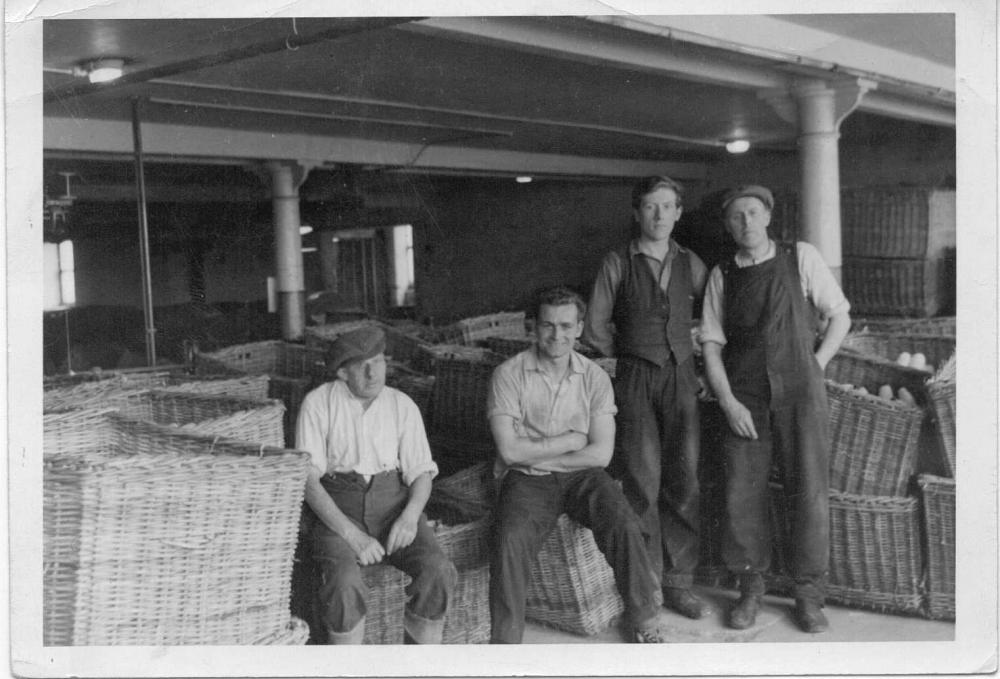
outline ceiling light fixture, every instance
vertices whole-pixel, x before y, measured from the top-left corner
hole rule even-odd
[[[86,75],[90,83],[98,83],[109,82],[118,79],[123,75],[124,67],[124,59],[118,58],[102,58],[90,61],[74,69],[74,73],[81,76]]]
[[[750,142],[745,139],[736,139],[726,143],[725,147],[728,152],[732,154],[738,154],[745,153],[750,147]]]
[[[301,252],[306,253],[316,252],[317,251],[317,247],[303,247],[302,249],[301,247]]]
[[[533,177],[529,176],[517,176],[514,180],[518,183],[524,184],[532,182]]]

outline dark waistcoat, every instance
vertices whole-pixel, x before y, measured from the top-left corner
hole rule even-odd
[[[628,247],[620,253],[623,264],[622,282],[619,286],[613,314],[616,333],[616,355],[639,357],[663,367],[672,359],[679,365],[692,356],[693,350],[691,335],[692,303],[691,265],[687,251],[682,249],[674,258],[666,293],[662,288],[641,254],[630,255]]]

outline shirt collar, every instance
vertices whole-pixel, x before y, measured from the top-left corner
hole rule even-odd
[[[642,247],[640,239],[636,238],[630,241],[628,251],[630,256],[634,256],[640,254],[656,259],[658,259]],[[679,244],[671,237],[668,243],[669,247],[665,258],[669,261],[673,259],[680,248]]]
[[[571,350],[569,356],[569,368],[571,372],[583,374],[585,370],[581,356],[575,350]],[[526,370],[540,371],[539,361],[537,353],[538,349],[537,345],[532,347],[525,359],[524,366]]]

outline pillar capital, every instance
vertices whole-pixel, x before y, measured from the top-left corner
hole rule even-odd
[[[787,87],[760,91],[757,96],[768,103],[782,119],[798,127],[801,132],[808,132],[816,126],[816,117],[825,118],[823,126],[831,128],[823,131],[836,132],[844,118],[857,108],[865,93],[876,88],[878,84],[873,81],[861,78],[845,78],[833,80],[810,78],[793,78]]]
[[[264,184],[274,193],[277,183],[286,184],[285,189],[291,191],[295,194],[308,177],[309,173],[320,164],[316,162],[287,160],[270,160],[250,163],[245,168],[259,177]]]

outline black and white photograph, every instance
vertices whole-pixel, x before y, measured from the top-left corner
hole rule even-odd
[[[8,1],[4,44],[6,509],[10,672],[16,677],[681,676],[995,674],[997,670],[997,309],[997,6],[988,0],[675,2],[345,3],[252,1],[160,4]]]

